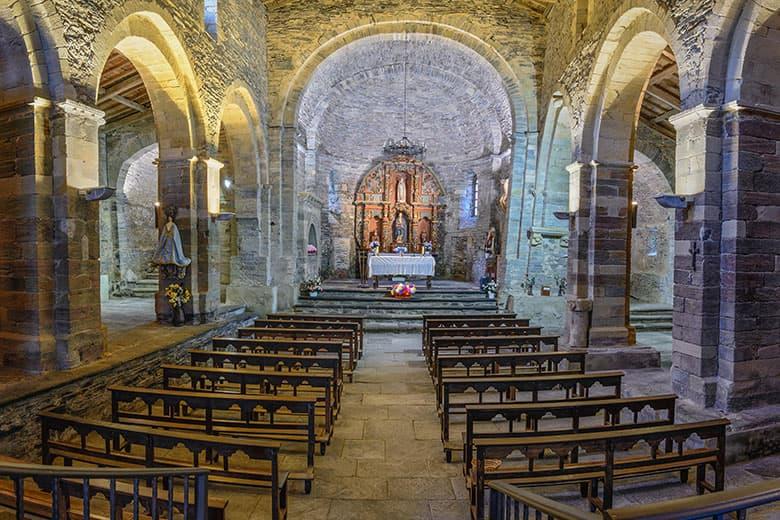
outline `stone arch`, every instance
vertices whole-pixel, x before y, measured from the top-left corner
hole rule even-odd
[[[217,157],[226,165],[222,173],[232,176],[231,190],[234,198],[235,219],[219,229],[222,239],[223,244],[227,241],[236,245],[221,248],[221,255],[230,254],[230,258],[223,258],[222,280],[225,287],[223,300],[229,303],[244,304],[255,310],[264,310],[259,308],[266,299],[270,273],[270,203],[266,187],[268,183],[265,137],[258,105],[247,86],[238,80],[228,88],[221,109]]]
[[[132,281],[143,277],[156,247],[157,236],[156,229],[149,224],[155,220],[155,204],[158,198],[157,187],[157,172],[156,161],[159,155],[159,145],[155,143],[141,149],[124,161],[118,175],[116,189],[117,233],[117,240],[119,256],[120,279]],[[154,189],[150,190],[151,185]]]
[[[776,49],[778,42],[765,39],[776,34],[780,25],[780,1],[758,2],[754,0],[747,0],[742,8],[741,15],[733,33],[727,65],[725,87],[725,103],[734,101],[747,105],[779,108],[780,90],[776,87],[777,81],[776,70],[773,66],[761,67],[770,64],[777,53]],[[775,78],[769,78],[773,73]]]
[[[97,36],[95,43],[97,53],[95,62],[102,65],[95,68],[90,84],[95,86],[95,101],[99,96],[99,79],[111,51],[117,50],[127,57],[140,74],[150,98],[159,140],[161,144],[161,160],[189,158],[206,142],[202,108],[199,99],[195,75],[183,46],[162,13],[150,10],[140,10],[127,15],[120,19],[115,19],[127,11],[127,5],[108,16],[106,25],[112,29]]]

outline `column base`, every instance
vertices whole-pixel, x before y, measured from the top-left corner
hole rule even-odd
[[[698,376],[674,366],[671,367],[671,378],[673,391],[682,398],[692,401],[697,405],[705,408],[709,408],[715,405],[718,386],[718,380],[717,376],[704,377]]]
[[[630,326],[616,326],[614,327],[592,327],[589,332],[590,338],[589,347],[595,347],[631,346],[636,344],[636,331],[634,327]]]
[[[586,370],[590,371],[609,370],[632,369],[661,368],[660,353],[652,347],[645,345],[625,345],[623,346],[599,347],[591,347],[587,349],[586,364]]]

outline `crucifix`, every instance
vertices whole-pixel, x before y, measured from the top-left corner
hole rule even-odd
[[[692,255],[691,264],[692,269],[695,273],[696,269],[696,263],[697,255],[701,252],[697,242],[695,240],[691,245],[688,252]]]

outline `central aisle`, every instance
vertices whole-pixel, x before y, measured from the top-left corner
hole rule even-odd
[[[460,464],[446,464],[442,453],[433,387],[421,355],[421,333],[366,333],[363,358],[359,363],[354,382],[345,384],[342,407],[334,432],[334,436],[325,456],[316,456],[312,495],[305,496],[297,483],[289,489],[289,518],[311,520],[373,520],[406,519],[451,520],[468,518],[468,502]],[[267,495],[249,490],[245,493],[229,492],[228,518],[265,518],[269,508]]]

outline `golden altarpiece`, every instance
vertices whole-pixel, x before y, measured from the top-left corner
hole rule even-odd
[[[409,253],[420,253],[424,242],[430,242],[434,252],[438,251],[443,239],[445,208],[443,187],[431,168],[421,161],[408,156],[398,156],[375,165],[358,184],[355,197],[355,236],[359,250],[366,251],[372,241],[379,241],[381,252],[391,252],[398,246],[406,247]]]

